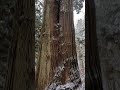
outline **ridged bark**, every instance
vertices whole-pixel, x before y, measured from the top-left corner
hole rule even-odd
[[[106,90],[120,90],[120,0],[93,0],[95,1],[96,11],[96,23],[97,27],[96,27],[98,42],[98,47],[100,59],[101,65],[102,76],[103,84],[103,89]]]
[[[66,59],[72,57],[73,61],[71,60],[69,63],[69,64],[67,64],[65,69],[66,71],[64,72],[65,76],[63,76],[64,80],[64,84],[67,80],[68,79],[69,79],[70,74],[67,72],[71,72],[68,70],[71,69],[71,65],[69,65],[73,63],[70,62],[74,62],[75,62],[76,66],[76,69],[78,65],[77,64],[77,56],[76,52],[75,37],[75,31],[73,21],[73,0],[62,0],[61,3],[60,16],[60,20],[59,18],[61,26],[61,30],[60,34],[63,34],[63,37],[60,37],[60,44],[59,48],[60,46],[59,52],[60,50],[60,55],[61,55],[60,59],[64,61]]]
[[[53,75],[53,71],[56,66],[55,65],[56,60],[57,62],[57,58],[53,60],[53,58],[55,58],[56,57],[52,50],[52,47],[53,44],[52,43],[54,42],[52,38],[53,38],[53,31],[56,31],[55,26],[55,24],[58,22],[57,17],[58,11],[57,7],[58,8],[56,0],[45,0],[44,3],[44,19],[42,28],[41,32],[40,41],[40,50],[39,63],[38,70],[36,78],[37,78],[37,90],[44,90],[45,88],[52,79]],[[57,45],[53,50],[56,50],[57,52]],[[57,53],[56,54],[57,56]]]
[[[35,88],[35,66],[34,62],[35,58],[34,42],[35,26],[34,27],[35,21],[35,5],[34,0],[18,0],[16,1],[15,10],[13,24],[14,33],[13,34],[12,44],[10,48],[9,56],[8,74],[6,82],[6,85],[4,90],[34,90]]]
[[[85,28],[85,86],[86,90],[103,90],[102,83],[101,74],[101,70],[99,57],[98,52],[97,40],[96,25],[95,5],[93,1],[94,0],[86,0],[85,2],[86,8],[85,13],[86,11],[86,16],[84,17],[86,17],[85,21],[86,19]]]
[[[76,50],[75,41],[75,34],[73,22],[73,4],[72,6],[73,1],[71,0],[45,0],[44,18],[43,25],[41,33],[40,42],[41,40],[40,51],[39,64],[37,80],[37,90],[45,90],[45,88],[49,88],[49,85],[52,85],[52,83],[59,82],[60,80],[61,84],[65,84],[68,80],[74,81],[77,77],[78,80],[79,76],[79,72],[78,71],[74,73],[71,71],[78,70]],[[65,64],[66,62],[64,71],[59,71],[62,72],[62,73],[60,77],[57,77],[55,76],[56,72],[56,68],[57,68],[65,62]],[[75,77],[75,73],[78,76],[76,77]],[[73,79],[74,77],[74,80]]]
[[[0,0],[0,90],[3,90],[5,86],[5,84],[6,78],[5,78],[7,74],[7,70],[8,56],[8,52],[10,44],[11,36],[12,27],[11,24],[12,20],[11,9],[14,5],[14,0],[10,0],[9,2],[9,0],[5,1],[4,0]]]

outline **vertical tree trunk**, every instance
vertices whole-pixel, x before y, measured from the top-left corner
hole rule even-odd
[[[77,80],[78,78],[80,82],[80,80],[78,68],[76,51],[75,42],[75,35],[73,21],[73,4],[72,6],[73,1],[71,0],[45,0],[45,1],[44,20],[41,35],[41,40],[40,53],[38,73],[37,89],[45,90],[45,88],[50,88],[49,85],[50,87],[53,83],[57,83],[60,82],[60,84],[65,84],[68,80],[73,81]],[[60,70],[61,67],[64,70]],[[74,71],[76,72],[73,72]]]
[[[17,0],[15,8],[14,20],[13,25],[14,29],[14,33],[11,48],[10,47],[9,59],[8,74],[6,83],[5,90],[34,90],[35,88],[35,76],[35,69],[34,71],[35,66],[34,61],[35,57],[34,56],[35,52],[34,48],[34,39],[35,25],[34,27],[35,21],[34,22],[35,16],[35,5],[34,0]]]
[[[85,88],[88,90],[102,90],[102,86],[101,71],[99,57],[97,49],[97,43],[96,28],[96,19],[95,12],[95,8],[93,0],[86,0],[86,11],[85,9],[86,13],[86,24],[85,31],[86,29],[85,34],[85,45],[86,43],[85,48],[85,72],[86,72],[85,76],[86,74],[85,79],[85,85],[86,83]]]
[[[103,89],[106,90],[120,90],[120,1],[118,0],[93,0],[95,1],[96,11],[96,25],[97,23],[96,32],[97,30],[99,53],[100,57],[101,67],[103,82]]]
[[[12,6],[13,8],[14,4],[14,0],[9,1],[9,0],[8,1],[0,0],[0,90],[3,90],[5,86],[5,84],[6,78],[5,78],[7,74],[7,70],[8,56],[8,52],[10,44],[11,35],[10,33],[12,29],[11,24],[12,18],[11,18],[12,16],[10,10]]]
[[[55,64],[58,59],[57,55],[58,51],[58,46],[56,46],[54,45],[58,43],[58,41],[54,42],[56,41],[53,41],[57,39],[54,37],[53,38],[53,33],[56,31],[55,26],[56,23],[58,23],[58,2],[55,0],[45,0],[44,3],[45,8],[44,9],[44,16],[43,21],[44,19],[43,23],[40,39],[40,52],[39,63],[37,75],[36,78],[37,76],[37,89],[40,90],[40,89],[42,90],[46,89],[44,88],[47,87],[48,83],[51,81],[54,74],[52,73],[55,71],[53,71],[56,66],[55,65],[57,64]],[[52,43],[55,42],[55,44]],[[54,50],[53,48],[54,46]]]
[[[61,3],[60,16],[60,20],[59,18],[61,26],[60,34],[60,47],[59,45],[60,49],[59,48],[60,52],[60,56],[61,55],[60,59],[64,61],[64,60],[68,59],[72,58],[71,59],[68,63],[73,64],[73,63],[77,65],[75,65],[76,69],[78,67],[77,62],[76,46],[75,43],[75,31],[73,21],[73,0],[62,0]],[[71,69],[72,66],[68,64],[68,66],[67,64],[65,70],[68,69],[66,70],[68,71],[64,72],[66,76],[64,78],[65,83],[69,77],[70,74],[66,72],[69,72],[68,68],[69,69]],[[62,33],[63,35],[62,37],[61,35]]]

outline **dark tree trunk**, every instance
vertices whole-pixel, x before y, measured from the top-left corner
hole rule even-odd
[[[12,31],[11,22],[12,20],[12,16],[10,11],[12,10],[10,10],[14,5],[14,0],[9,0],[3,1],[5,0],[0,0],[0,90],[3,90],[5,86],[5,82],[6,78],[5,78],[7,74],[7,70],[8,56],[8,52],[10,44],[11,35],[10,32]]]
[[[33,0],[17,0],[15,7],[15,10],[13,22],[13,29],[14,31],[13,35],[12,44],[10,48],[9,57],[8,74],[5,89],[3,90],[34,90],[35,88],[35,66],[34,62],[35,58],[35,49],[34,45],[35,41],[34,39],[35,25],[34,27],[35,21],[35,1]]]
[[[93,0],[95,1],[96,11],[96,23],[97,27],[96,28],[98,40],[98,48],[100,57],[101,67],[103,83],[103,89],[106,90],[120,90],[120,0]]]
[[[102,86],[101,71],[99,57],[97,47],[97,43],[96,28],[96,21],[95,10],[95,6],[93,0],[86,0],[85,2],[86,8],[85,13],[86,11],[86,24],[85,31],[86,29],[85,34],[85,45],[86,43],[85,48],[85,86],[86,90],[103,90]]]

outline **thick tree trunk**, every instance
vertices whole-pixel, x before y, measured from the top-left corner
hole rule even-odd
[[[7,70],[8,56],[8,52],[10,44],[11,35],[10,33],[12,29],[11,24],[12,18],[11,18],[12,16],[10,10],[14,5],[14,0],[7,1],[1,0],[0,1],[0,90],[3,90],[5,86],[5,82],[6,78],[5,78],[7,74]]]
[[[35,69],[34,71],[35,66],[34,62],[35,59],[34,54],[35,56],[34,43],[34,39],[35,25],[34,27],[35,21],[34,22],[35,16],[35,5],[34,0],[17,0],[15,8],[14,20],[13,25],[14,29],[14,33],[11,48],[10,47],[9,59],[8,74],[5,89],[3,90],[34,90],[35,88]]]
[[[59,36],[60,40],[59,39],[60,43],[59,49],[60,53],[60,57],[61,55],[60,59],[64,61],[64,60],[69,59],[71,59],[65,67],[66,72],[65,70],[64,75],[65,73],[64,79],[64,83],[70,78],[70,74],[67,72],[71,72],[70,69],[72,68],[71,64],[75,64],[75,68],[77,69],[78,68],[77,61],[76,47],[75,42],[75,33],[73,21],[73,0],[63,0],[61,1],[60,14],[60,20],[59,18],[61,26],[60,33],[60,38]],[[77,75],[79,75],[78,72]]]
[[[88,90],[102,90],[102,86],[101,71],[99,57],[97,49],[97,43],[96,28],[96,19],[95,12],[95,8],[93,0],[86,0],[86,11],[85,9],[86,13],[86,24],[85,31],[86,29],[85,34],[85,73],[86,71],[85,76],[85,85],[86,83],[85,88]]]
[[[58,23],[58,2],[55,0],[45,0],[44,3],[45,8],[44,9],[44,19],[42,28],[41,32],[40,41],[40,52],[39,63],[38,70],[36,78],[37,78],[37,90],[44,90],[45,88],[46,86],[47,88],[48,83],[51,81],[54,74],[52,73],[55,71],[53,71],[56,66],[55,65],[57,64],[55,64],[58,59],[58,57],[56,57],[58,52],[58,51],[57,47],[59,46],[54,46],[54,50],[53,47],[53,42],[58,45],[57,43],[59,42],[57,40],[56,42],[54,41],[55,37],[53,37],[53,33],[56,31],[55,26],[56,23]]]
[[[97,28],[96,28],[98,39],[99,54],[100,56],[101,67],[103,82],[103,89],[106,90],[120,90],[120,27],[119,29],[120,23],[120,1],[118,0],[93,0],[95,1],[96,11],[96,20]]]
[[[75,35],[73,21],[73,11],[72,0],[45,0],[45,1],[44,20],[41,35],[41,40],[40,53],[38,73],[37,89],[40,90],[45,90],[45,88],[49,88],[48,89],[51,87],[53,88],[52,85],[54,83],[64,84],[69,80],[74,82],[75,80],[79,79],[78,84],[80,80],[78,68],[76,51],[75,42]],[[62,69],[62,70],[60,69],[61,67]],[[49,89],[52,90],[54,90],[53,89]],[[74,72],[75,71],[77,72]]]

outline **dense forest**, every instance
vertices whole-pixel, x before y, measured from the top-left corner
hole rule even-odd
[[[119,21],[120,17],[119,8],[120,1],[118,0],[72,0],[5,0],[0,0],[0,90],[86,90],[120,90],[120,60],[119,62],[120,54],[120,41],[119,43],[120,38]],[[78,20],[76,24],[74,22],[74,12],[80,16],[81,10],[84,6],[85,2],[85,14],[83,18]]]

